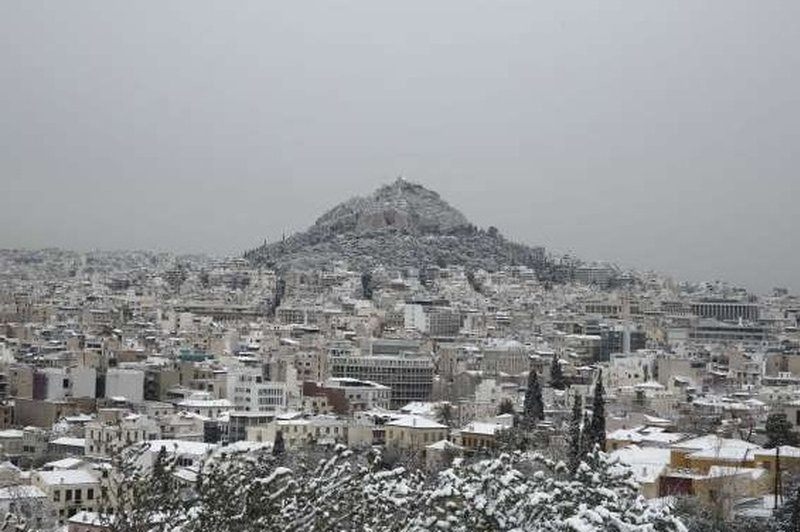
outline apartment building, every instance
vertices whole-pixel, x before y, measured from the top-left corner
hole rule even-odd
[[[287,409],[288,397],[287,383],[271,381],[264,378],[261,369],[247,369],[229,372],[228,377],[228,398],[232,404],[234,410],[274,415]]]
[[[99,409],[97,420],[86,424],[85,431],[85,456],[95,458],[109,458],[123,448],[136,443],[160,438],[161,432],[159,425],[156,421],[146,416],[131,413],[122,409]]]
[[[331,365],[333,378],[347,378],[378,383],[391,388],[391,397],[390,408],[397,409],[412,401],[426,401],[430,399],[432,390],[434,374],[434,363],[431,356],[422,354],[404,353],[394,356],[373,355],[367,356],[351,356],[335,357],[331,359]]]
[[[101,485],[99,476],[93,472],[85,469],[38,471],[31,476],[31,484],[41,490],[52,503],[57,517],[58,524],[63,526],[71,516],[81,511],[96,511],[101,503]]]

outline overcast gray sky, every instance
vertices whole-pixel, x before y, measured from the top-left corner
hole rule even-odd
[[[763,290],[778,284],[800,289],[800,174],[800,4],[797,0],[509,1],[200,1],[140,2],[8,0],[0,3],[0,247],[136,248],[233,253],[310,225],[321,212],[352,195],[367,193],[400,173],[437,191],[480,226],[496,225],[511,238],[694,280],[722,278]]]

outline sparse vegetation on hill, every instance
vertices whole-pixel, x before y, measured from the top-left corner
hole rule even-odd
[[[438,193],[400,179],[392,184],[383,186],[370,196],[354,198],[335,207],[323,215],[307,231],[293,235],[280,242],[264,245],[245,253],[245,257],[255,263],[278,269],[320,269],[339,261],[346,261],[351,268],[364,271],[377,266],[404,268],[439,264],[460,265],[473,269],[495,270],[508,265],[525,265],[545,272],[544,250],[507,241],[495,227],[485,231],[470,223],[464,215],[439,197]]]

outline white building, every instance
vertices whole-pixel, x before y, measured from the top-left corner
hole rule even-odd
[[[32,485],[44,492],[55,508],[58,523],[61,525],[65,524],[67,519],[79,511],[96,511],[101,501],[100,479],[92,472],[84,469],[70,470],[39,471],[34,473],[31,478]]]
[[[204,441],[204,430],[206,418],[197,414],[185,412],[174,414],[160,418],[159,422],[162,438],[167,439],[178,439],[188,441],[196,441],[200,442]]]
[[[44,368],[37,370],[34,383],[40,378],[42,383],[41,388],[34,384],[34,399],[61,400],[70,398],[87,397],[96,398],[96,369],[89,367],[62,367],[60,368]]]
[[[181,411],[192,413],[198,415],[212,419],[216,419],[224,413],[233,410],[233,403],[227,399],[214,399],[206,392],[200,392],[184,400],[177,403],[177,407]]]
[[[106,376],[106,397],[124,397],[129,403],[141,403],[144,399],[144,384],[145,374],[143,370],[135,369],[115,368],[107,369]]]
[[[288,401],[287,383],[265,380],[260,369],[255,370],[241,370],[229,372],[227,385],[228,397],[236,411],[255,412],[270,414],[276,414],[287,410]]]
[[[161,435],[159,424],[155,420],[143,415],[129,413],[121,409],[100,409],[98,413],[98,419],[86,425],[85,430],[85,453],[87,457],[102,458],[108,458],[123,448],[139,442],[158,439]]]
[[[373,444],[373,426],[364,422],[338,418],[334,416],[321,415],[306,418],[284,419],[277,419],[266,426],[255,426],[247,429],[247,440],[272,444],[278,431],[282,432],[286,448],[297,448],[305,445],[318,444],[322,445],[340,443],[350,447],[369,446]]]
[[[656,356],[654,352],[650,351],[637,351],[639,352],[626,354],[620,353],[611,353],[607,369],[604,373],[604,378],[606,387],[613,390],[628,386],[633,386],[650,381],[654,377]]]

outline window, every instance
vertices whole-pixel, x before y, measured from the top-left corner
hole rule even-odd
[[[66,491],[65,489],[65,501],[71,501],[72,499],[72,491],[71,489],[67,489]]]
[[[53,498],[54,502],[60,502],[60,490],[54,490],[53,494]]]

